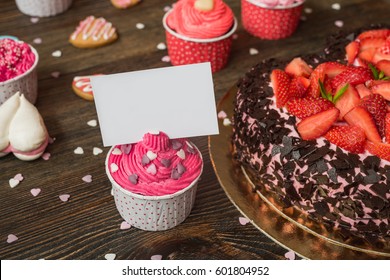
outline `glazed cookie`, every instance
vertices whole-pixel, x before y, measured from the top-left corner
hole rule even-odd
[[[119,9],[126,9],[135,5],[142,1],[140,0],[111,0],[111,2],[113,5],[115,7]]]
[[[80,48],[93,48],[103,46],[113,42],[118,38],[117,32],[115,27],[113,27],[112,23],[107,21],[102,17],[96,18],[93,16],[88,16],[85,20],[81,21],[79,25],[76,29],[71,35],[69,41],[73,46]]]
[[[72,83],[72,88],[76,95],[77,95],[82,98],[93,102],[94,98],[89,76],[75,76]],[[98,75],[102,75],[100,74],[95,74]]]

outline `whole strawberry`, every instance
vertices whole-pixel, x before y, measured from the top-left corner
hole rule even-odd
[[[330,101],[321,97],[316,97],[308,96],[304,98],[294,98],[290,100],[287,104],[287,109],[289,113],[301,119],[304,119],[311,116],[334,107],[334,104]]]
[[[324,137],[330,142],[350,152],[355,153],[360,153],[364,152],[365,146],[366,138],[364,130],[357,126],[353,126],[348,125],[344,126],[334,126],[326,133]]]
[[[378,129],[379,134],[380,133],[381,137],[385,137],[385,119],[387,112],[387,103],[386,101],[381,95],[377,94],[371,94],[361,99],[360,104],[360,106],[364,107],[372,116]]]

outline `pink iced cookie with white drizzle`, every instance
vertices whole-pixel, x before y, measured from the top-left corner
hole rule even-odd
[[[206,39],[215,38],[224,35],[232,28],[234,21],[234,15],[231,9],[221,0],[179,0],[173,7],[172,11],[167,19],[168,26],[179,34],[192,38],[201,39]]]
[[[144,135],[143,140],[133,145],[118,145],[113,148],[107,158],[106,167],[115,182],[123,188],[133,193],[148,196],[159,196],[173,194],[187,187],[200,176],[203,165],[203,161],[201,155],[196,147],[185,139],[179,139],[171,140],[165,133],[161,132],[157,134],[148,133]]]
[[[15,41],[11,39],[8,38],[4,39],[0,39],[0,82],[3,82],[13,78],[21,75],[30,69],[33,65],[36,59],[34,54],[28,44],[20,41]]]
[[[90,81],[90,76],[77,76],[73,78],[72,87],[72,88],[76,95],[77,95],[84,99],[89,101],[93,101],[94,97],[92,87]],[[101,74],[97,74],[93,76],[99,75],[103,75]]]
[[[81,21],[79,25],[74,32],[70,36],[69,42],[76,47],[81,48],[93,48],[103,46],[111,43],[117,40],[118,36],[115,27],[113,27],[112,23],[101,17],[96,19],[94,16],[88,16],[85,20]]]

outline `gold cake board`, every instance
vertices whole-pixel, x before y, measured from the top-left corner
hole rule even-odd
[[[264,191],[254,192],[250,174],[232,160],[231,143],[232,127],[223,125],[223,120],[219,118],[219,135],[209,136],[209,150],[212,164],[218,179],[227,196],[242,214],[257,228],[264,234],[280,245],[288,250],[292,250],[302,258],[311,259],[390,259],[390,244],[383,243],[372,245],[359,238],[351,238],[344,240],[335,232],[329,231],[321,224],[311,220],[294,207],[284,208],[272,194]],[[217,112],[224,111],[230,120],[233,115],[234,101],[237,90],[236,85],[226,93],[217,106]]]

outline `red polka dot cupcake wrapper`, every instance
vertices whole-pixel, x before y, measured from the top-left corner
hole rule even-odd
[[[166,19],[169,13],[169,12],[163,17],[163,24],[166,31],[166,38],[169,57],[172,65],[182,65],[206,62],[210,62],[212,71],[214,73],[224,68],[228,61],[230,55],[232,43],[232,36],[237,28],[237,21],[235,18],[234,24],[230,31],[224,35],[217,38],[209,39],[195,39],[183,36],[177,33],[168,27],[166,23]]]
[[[303,2],[298,4],[294,4],[289,7],[281,8],[267,8],[259,6],[251,2],[251,0],[241,0],[241,9],[242,23],[245,29],[251,34],[262,39],[276,40],[288,37],[293,34],[297,27],[299,22],[303,6]]]
[[[19,92],[25,96],[27,100],[33,104],[35,104],[37,98],[38,92],[38,88],[37,67],[39,59],[39,56],[36,50],[30,45],[30,47],[35,56],[35,61],[31,68],[21,75],[18,76],[0,83],[0,105],[4,103],[7,99],[16,93]]]
[[[113,194],[116,206],[122,218],[128,223],[134,227],[148,231],[161,231],[170,229],[182,223],[189,215],[193,207],[195,200],[199,178],[202,173],[187,187],[171,195],[155,196],[145,196],[133,193],[123,188],[117,183],[113,179],[107,166],[107,159],[106,162],[106,173],[113,187]],[[111,153],[114,147],[109,150],[108,155]]]

